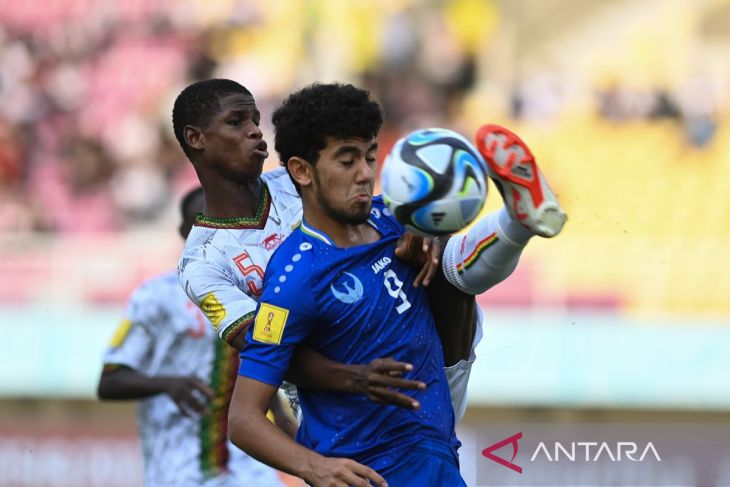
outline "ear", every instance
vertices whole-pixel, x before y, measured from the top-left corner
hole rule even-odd
[[[194,149],[199,150],[204,149],[205,140],[205,136],[202,131],[202,130],[197,127],[190,125],[186,125],[183,130],[183,134],[185,141],[187,145]]]
[[[287,167],[292,178],[301,187],[307,187],[312,184],[313,174],[313,168],[311,164],[303,158],[297,157],[291,157],[287,163]]]

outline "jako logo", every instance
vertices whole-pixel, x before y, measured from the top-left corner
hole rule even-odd
[[[513,462],[518,452],[519,446],[518,441],[523,438],[523,433],[519,431],[519,433],[493,444],[482,450],[482,455],[487,458],[515,471],[520,474],[522,474],[522,467],[515,464]],[[495,455],[493,452],[507,445],[511,443],[513,452],[511,459],[509,461],[501,457]]]
[[[391,263],[391,259],[387,256],[380,259],[375,263],[371,266],[372,269],[375,274],[379,273],[382,269],[384,269],[387,265]]]

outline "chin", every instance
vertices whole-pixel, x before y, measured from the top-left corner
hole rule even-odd
[[[368,205],[367,210],[354,212],[350,217],[350,221],[355,224],[362,224],[367,222],[370,216],[370,209]]]
[[[245,184],[258,179],[261,175],[263,170],[263,164],[259,165],[259,166],[251,168],[245,172],[241,172],[236,175],[234,179],[237,183],[241,184]]]

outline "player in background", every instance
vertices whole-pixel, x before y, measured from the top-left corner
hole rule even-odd
[[[254,328],[250,329],[230,412],[232,439],[260,460],[297,475],[315,485],[386,485],[378,470],[393,485],[464,485],[458,473],[454,419],[444,367],[443,334],[438,338],[423,290],[413,285],[414,269],[395,257],[395,248],[404,231],[378,199],[371,206],[378,133],[382,120],[379,106],[365,92],[348,85],[314,85],[291,95],[274,114],[277,152],[302,196],[304,211],[302,223],[270,260]],[[530,157],[502,127],[485,129],[491,171],[502,192],[511,191],[516,206],[483,218],[467,235],[447,243],[442,260],[444,279],[460,302],[474,307],[473,295],[500,281],[513,270],[522,248],[537,229],[544,237],[558,234],[566,218]],[[333,359],[345,363],[364,363],[384,353],[413,366],[407,378],[429,385],[409,392],[419,406],[412,412],[391,406],[375,406],[360,396],[301,390],[304,418],[295,443],[262,421],[263,408],[287,372],[293,352],[303,342]],[[468,322],[465,315],[450,319],[451,329],[467,328],[463,335],[472,346],[469,359],[457,362],[453,380],[465,388],[481,319],[478,308]],[[532,181],[524,176],[515,181],[496,170],[525,164],[534,170]],[[543,201],[537,201],[535,190],[527,200],[520,188],[534,190],[536,181]],[[543,216],[559,214],[551,222]],[[451,388],[451,399],[461,393]],[[252,437],[265,439],[252,443]]]
[[[104,356],[104,367],[98,386],[99,399],[139,399],[138,426],[142,444],[145,486],[198,487],[257,485],[262,486],[283,486],[276,471],[254,460],[230,443],[227,432],[227,411],[238,364],[237,351],[217,338],[207,320],[181,289],[175,272],[169,272],[146,282],[133,293],[122,322]],[[201,188],[187,193],[180,205],[182,220],[179,230],[183,239],[188,235],[195,214],[203,210],[203,196]],[[293,434],[296,428],[293,419],[283,411],[281,401],[275,396],[272,405],[278,424]]]

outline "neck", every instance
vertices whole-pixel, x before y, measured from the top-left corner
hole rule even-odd
[[[346,224],[332,218],[322,210],[314,211],[305,204],[302,213],[307,226],[325,233],[336,247],[345,248],[376,242],[380,239],[380,235],[377,230],[367,223],[357,224]]]
[[[218,218],[249,218],[255,216],[260,200],[263,188],[263,181],[259,178],[240,183],[218,178],[205,178],[199,172],[199,178],[204,189],[205,197],[205,209],[204,214],[209,217]]]

